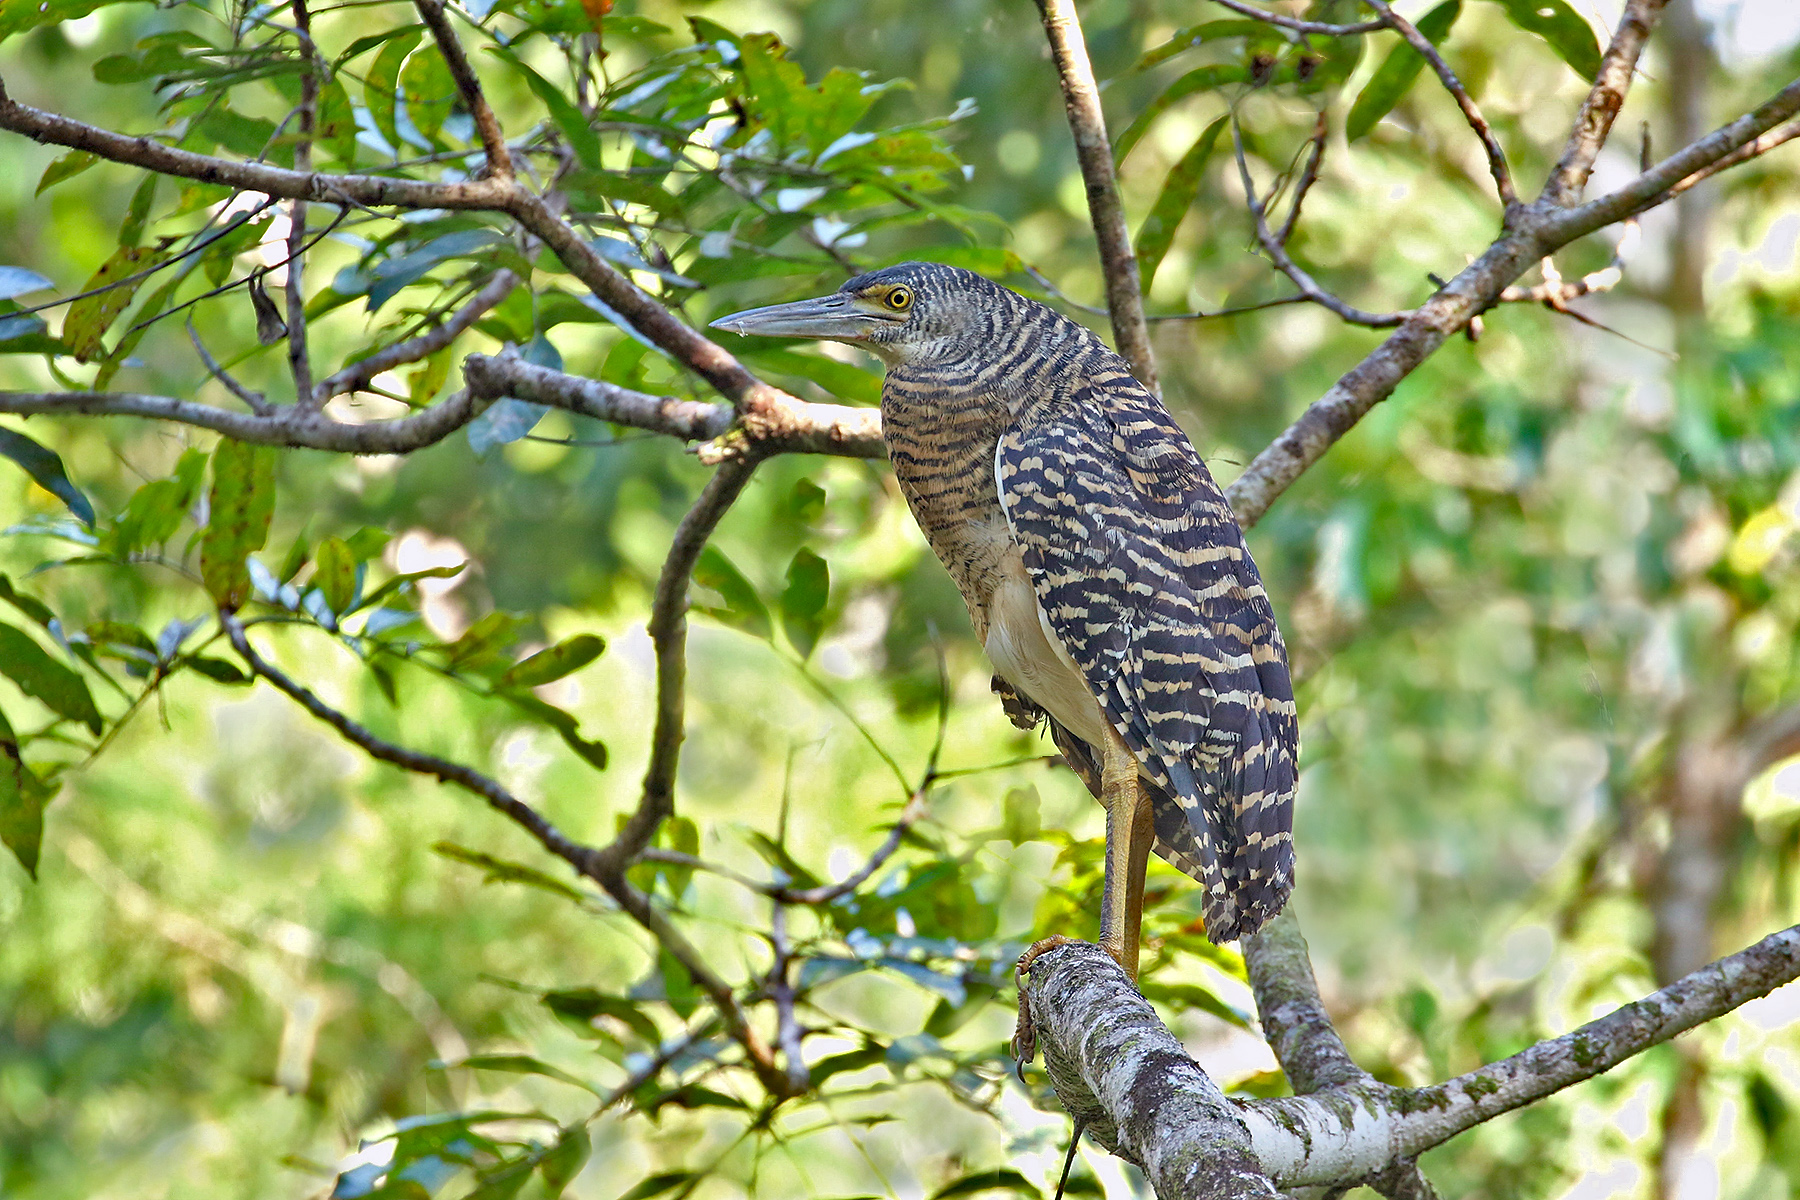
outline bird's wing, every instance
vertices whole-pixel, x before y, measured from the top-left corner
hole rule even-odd
[[[1204,884],[1207,933],[1219,942],[1253,931],[1281,909],[1293,882],[1292,807],[1296,781],[1297,723],[1286,654],[1270,605],[1231,510],[1186,436],[1156,401],[1135,385],[1084,388],[1068,403],[1003,435],[996,453],[996,479],[1002,503],[1047,621],[1068,650],[1112,723],[1166,796],[1155,815],[1159,852]]]

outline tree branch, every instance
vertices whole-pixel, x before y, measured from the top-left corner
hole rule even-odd
[[[315,407],[308,337],[304,283],[308,204],[302,197],[290,202],[285,279],[287,356],[295,390],[295,404],[303,409]],[[298,136],[294,151],[294,170],[301,174],[310,174],[319,94],[317,51],[311,35],[310,16],[306,0],[290,0],[301,59]]]
[[[654,645],[657,671],[656,713],[650,761],[646,771],[640,803],[614,841],[598,853],[599,870],[615,876],[648,845],[660,825],[673,811],[673,792],[681,744],[685,736],[686,622],[690,578],[700,553],[721,518],[743,490],[760,459],[755,453],[725,461],[714,473],[676,531],[653,595],[648,629]]]
[[[484,315],[505,300],[522,280],[515,272],[503,268],[460,309],[437,327],[417,336],[392,345],[337,372],[319,384],[314,393],[315,408],[334,396],[355,392],[365,387],[378,375],[399,366],[426,358],[449,345]]]
[[[461,42],[450,25],[441,0],[416,0],[416,7],[432,33],[447,68],[471,114],[483,144],[489,177],[510,181],[514,175],[511,158],[500,124],[486,98],[478,78],[467,58]]]
[[[1490,126],[1474,101],[1436,47],[1409,21],[1395,13],[1384,0],[1362,0],[1379,13],[1382,20],[1403,37],[1431,66],[1446,90],[1457,103],[1468,124],[1482,143],[1500,201],[1510,217],[1519,202],[1505,154]]]
[[[1246,196],[1246,203],[1252,215],[1258,242],[1276,267],[1292,281],[1307,300],[1325,307],[1349,323],[1378,328],[1394,327],[1403,323],[1408,315],[1404,313],[1377,314],[1356,308],[1321,287],[1286,251],[1283,237],[1276,237],[1267,223],[1265,209],[1249,170],[1243,144],[1241,129],[1234,113],[1231,120],[1232,135],[1237,164]]]
[[[1606,140],[1628,93],[1637,63],[1667,0],[1628,0],[1612,40],[1603,56],[1601,67],[1575,121],[1562,154],[1549,176],[1539,199],[1553,205],[1568,206],[1579,200],[1595,161]]]
[[[1371,1078],[1351,1057],[1322,1005],[1305,941],[1292,911],[1279,915],[1241,945],[1264,1036],[1297,1094],[1306,1094]]]
[[[1058,71],[1066,111],[1086,189],[1088,204],[1097,239],[1115,344],[1140,382],[1156,395],[1161,391],[1144,312],[1140,275],[1118,189],[1112,147],[1107,134],[1097,86],[1073,0],[1038,0],[1040,15]]]
[[[1389,27],[1386,21],[1380,19],[1351,24],[1334,24],[1298,19],[1256,8],[1244,0],[1212,0],[1218,4],[1242,15],[1301,34],[1316,34],[1330,36],[1348,36],[1376,32]]]

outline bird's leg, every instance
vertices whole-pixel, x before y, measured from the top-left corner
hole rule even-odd
[[[1141,784],[1137,760],[1119,736],[1109,726],[1107,743],[1102,749],[1102,801],[1107,813],[1105,859],[1100,942],[1135,984],[1138,972],[1143,891],[1147,861],[1155,836],[1150,800]]]
[[[1102,749],[1102,802],[1107,814],[1100,945],[1125,971],[1134,984],[1137,980],[1141,931],[1142,898],[1148,856],[1154,840],[1153,812],[1147,795],[1140,782],[1137,760],[1116,732],[1107,727],[1108,741]],[[1018,961],[1014,971],[1019,980],[1019,1014],[1012,1047],[1022,1079],[1024,1066],[1035,1056],[1036,1041],[1027,988],[1022,977],[1036,957],[1074,940],[1055,933],[1034,943]]]

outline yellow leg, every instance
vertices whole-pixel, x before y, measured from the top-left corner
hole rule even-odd
[[[1149,799],[1140,783],[1137,761],[1119,737],[1108,728],[1109,744],[1103,748],[1101,800],[1107,812],[1106,855],[1099,945],[1117,961],[1134,983],[1137,977],[1141,934],[1142,901],[1147,861],[1155,835]]]

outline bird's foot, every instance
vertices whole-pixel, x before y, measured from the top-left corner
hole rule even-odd
[[[1034,943],[1019,959],[1015,967],[1015,975],[1018,985],[1018,1022],[1011,1043],[1016,1062],[1016,1068],[1022,1082],[1025,1066],[1036,1057],[1036,1032],[1030,1008],[1028,990],[1023,978],[1033,962],[1043,954],[1077,940],[1061,935],[1052,935]]]

